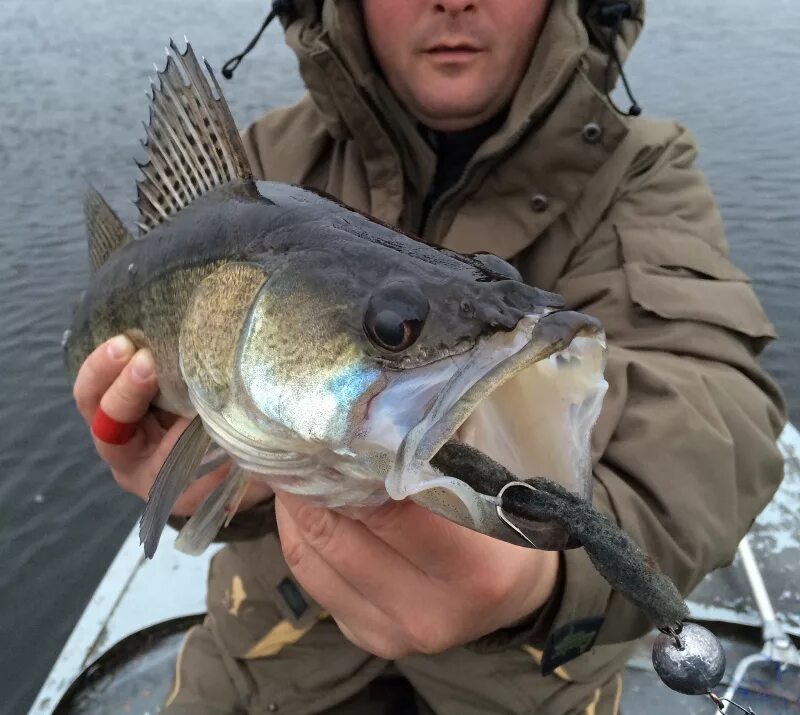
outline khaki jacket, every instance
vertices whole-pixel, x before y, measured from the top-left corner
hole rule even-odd
[[[739,541],[782,480],[783,463],[775,442],[785,420],[782,396],[755,359],[774,332],[745,274],[730,262],[718,210],[702,174],[692,166],[697,151],[689,132],[674,123],[622,116],[611,107],[602,86],[608,57],[601,44],[610,34],[584,11],[596,3],[555,0],[528,69],[503,126],[478,149],[458,183],[439,198],[422,226],[422,205],[435,171],[435,156],[376,70],[367,50],[357,0],[327,0],[320,11],[314,0],[295,0],[296,15],[286,23],[286,39],[296,54],[308,94],[294,106],[268,113],[245,132],[245,145],[258,177],[307,185],[326,191],[355,208],[458,252],[489,251],[513,261],[530,284],[562,294],[568,307],[592,314],[604,324],[609,344],[606,375],[610,388],[593,435],[595,506],[614,517],[686,594],[710,571],[731,562]],[[553,602],[530,624],[524,649],[556,648],[567,662],[559,676],[586,684],[605,681],[625,663],[629,644],[651,627],[637,609],[606,585],[580,548],[563,554],[561,587]],[[519,386],[507,385],[492,396],[504,417],[498,422],[473,415],[473,442],[521,475],[531,474],[536,458],[525,453],[525,423],[533,395],[520,396]],[[635,3],[634,17],[624,22],[616,46],[623,59],[643,26],[643,4]],[[483,639],[482,652],[509,652],[509,663],[518,658],[519,640],[512,631]],[[458,682],[446,672],[454,656],[428,658],[430,672],[441,667],[440,682]]]

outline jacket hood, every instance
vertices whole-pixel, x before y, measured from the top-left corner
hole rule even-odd
[[[413,121],[390,91],[371,55],[361,15],[361,0],[294,0],[292,10],[282,17],[288,43],[297,55],[300,72],[313,100],[332,135],[339,136],[348,131],[349,113],[343,110],[346,103],[355,100],[365,102],[395,134],[406,135]],[[607,0],[552,0],[552,4],[527,70],[513,100],[503,134],[516,134],[552,106],[568,81],[578,71],[582,72],[598,91],[605,94],[607,81],[612,87],[618,76],[617,64],[609,59],[608,44],[613,33],[601,20],[602,7],[621,4]],[[621,20],[615,43],[618,59],[623,63],[641,31],[644,17],[644,0],[629,0],[630,15]],[[325,69],[337,64],[337,82]]]

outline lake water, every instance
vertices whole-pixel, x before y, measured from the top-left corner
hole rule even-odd
[[[262,20],[267,3],[253,0],[219,0],[208,3],[169,0],[110,3],[100,0],[1,0],[0,5],[0,293],[0,589],[0,711],[17,714],[26,709],[79,614],[140,509],[140,502],[120,492],[95,456],[86,429],[74,411],[58,345],[73,301],[88,280],[81,205],[86,180],[98,187],[130,226],[134,220],[135,156],[147,105],[144,95],[153,61],[163,62],[162,44],[186,34],[216,68],[243,47]],[[628,66],[632,86],[647,115],[675,117],[693,130],[701,146],[700,160],[720,201],[734,260],[752,276],[757,290],[782,339],[766,351],[765,363],[784,388],[797,419],[800,415],[800,379],[795,368],[800,341],[798,310],[800,263],[800,4],[795,0],[773,0],[768,6],[746,0],[651,2],[648,27]],[[294,59],[274,26],[224,89],[238,123],[247,124],[267,109],[294,101],[302,93]]]

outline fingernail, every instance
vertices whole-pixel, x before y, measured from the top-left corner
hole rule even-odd
[[[111,358],[116,360],[128,356],[133,350],[133,344],[125,335],[119,335],[107,341],[107,351]]]
[[[153,375],[155,366],[151,355],[148,350],[140,350],[134,357],[131,363],[131,371],[133,376],[138,380],[143,382],[149,380]]]

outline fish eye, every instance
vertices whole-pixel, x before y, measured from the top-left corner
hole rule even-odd
[[[369,340],[377,347],[382,350],[395,353],[408,349],[418,339],[429,311],[429,304],[425,295],[414,285],[400,282],[384,285],[371,295],[364,318],[364,329]]]

